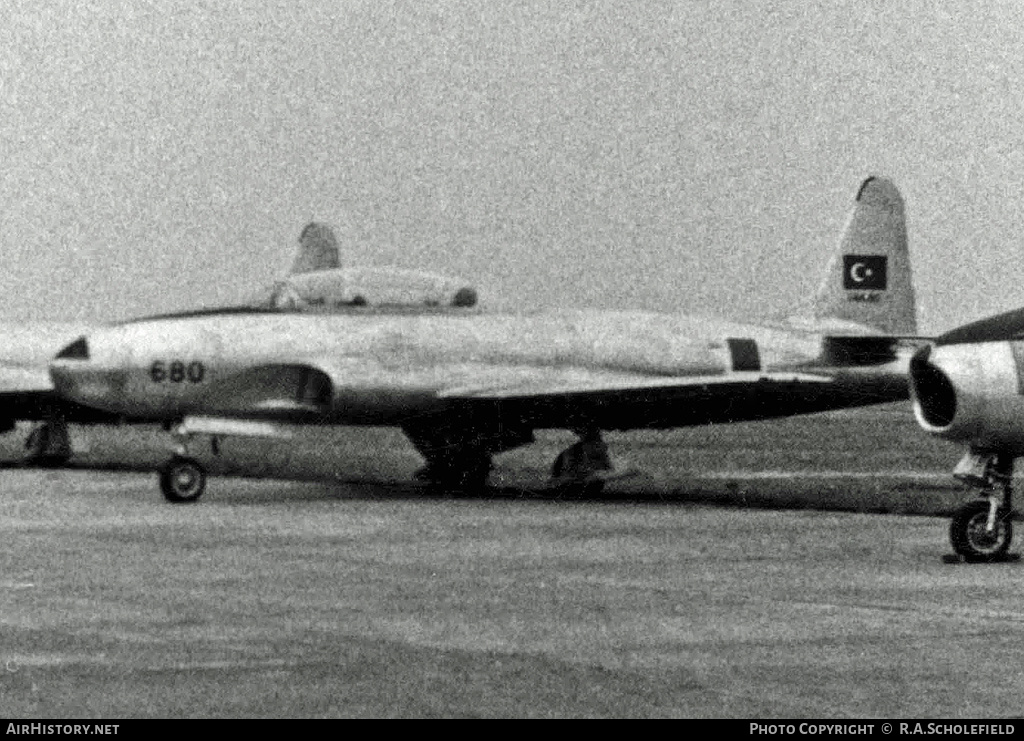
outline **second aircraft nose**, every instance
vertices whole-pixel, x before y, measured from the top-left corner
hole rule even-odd
[[[911,377],[915,416],[922,429],[944,438],[977,446],[1005,446],[1024,405],[1022,394],[1021,365],[1024,361],[1019,348],[1010,342],[985,342],[938,346],[920,351],[911,361]]]

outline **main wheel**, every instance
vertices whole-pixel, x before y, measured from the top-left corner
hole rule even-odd
[[[195,459],[180,457],[175,457],[161,468],[159,474],[160,487],[163,494],[168,501],[178,503],[196,501],[205,492],[206,478],[206,471]]]
[[[999,512],[994,532],[987,532],[987,523],[990,504],[984,500],[976,500],[965,505],[954,515],[950,527],[950,539],[955,552],[969,562],[982,562],[998,560],[1004,557],[1010,546],[1013,536],[1013,527],[1009,512]]]
[[[44,467],[59,467],[65,465],[71,458],[71,445],[67,425],[62,421],[47,421],[36,426],[25,440],[25,462],[35,466]]]

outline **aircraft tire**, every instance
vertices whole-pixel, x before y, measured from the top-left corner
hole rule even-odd
[[[25,440],[24,446],[26,451],[24,461],[31,465],[39,467],[59,467],[67,464],[71,457],[71,448],[66,425],[62,422],[45,421],[35,426]]]
[[[989,504],[984,500],[977,500],[964,505],[954,516],[950,525],[950,540],[955,552],[968,562],[990,562],[1004,559],[1012,541],[1013,535],[1013,527],[1009,512],[999,513],[994,537],[986,532]]]
[[[192,458],[180,457],[174,457],[159,470],[160,488],[166,500],[173,503],[184,503],[197,501],[205,491],[206,479],[206,472],[202,465]]]

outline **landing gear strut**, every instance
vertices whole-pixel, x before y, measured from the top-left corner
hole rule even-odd
[[[954,476],[962,481],[981,490],[979,498],[963,506],[954,516],[950,525],[950,540],[956,554],[966,562],[989,562],[1009,560],[1008,552],[1013,536],[1012,513],[1012,479],[1014,464],[1013,456],[1002,453],[984,453],[971,450],[967,453],[954,470]]]
[[[599,430],[595,428],[576,430],[580,440],[557,455],[552,467],[550,484],[555,491],[563,495],[576,498],[586,498],[599,496],[603,492],[606,478],[615,471],[608,450]]]
[[[25,441],[25,463],[31,465],[49,467],[61,466],[67,463],[72,454],[72,450],[68,425],[64,419],[57,417],[42,421],[33,429]]]
[[[527,427],[513,427],[476,425],[471,414],[425,418],[403,425],[402,429],[415,448],[426,459],[427,465],[416,473],[416,478],[428,482],[433,493],[461,495],[481,493],[485,489],[493,466],[492,455],[533,442],[533,430]]]

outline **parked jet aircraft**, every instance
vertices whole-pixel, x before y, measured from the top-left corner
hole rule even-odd
[[[921,427],[931,434],[968,446],[968,451],[954,470],[954,476],[979,489],[982,496],[960,508],[951,522],[950,537],[955,551],[968,561],[990,561],[1004,558],[1012,541],[1012,481],[1015,458],[1024,455],[1024,312],[1024,308],[969,324],[940,336],[932,347],[924,347],[912,358],[911,371],[915,415]]]
[[[336,237],[328,225],[312,222],[300,233],[298,250],[290,272],[248,304],[230,309],[212,310],[218,312],[254,309],[307,313],[327,313],[355,306],[399,307],[410,312],[432,310],[443,305],[462,310],[474,306],[477,300],[476,292],[467,282],[425,272],[383,267],[341,266]],[[0,324],[0,434],[13,430],[17,421],[41,421],[26,441],[29,462],[56,465],[66,462],[71,453],[68,423],[117,423],[122,417],[63,398],[54,392],[47,365],[62,347],[91,329],[83,325],[54,323],[8,324]]]
[[[904,340],[917,332],[902,198],[887,179],[869,178],[858,189],[849,223],[815,301],[812,315],[797,321],[757,327],[720,320],[636,312],[560,311],[515,315],[452,311],[416,312],[354,306],[335,314],[269,312],[260,310],[208,312],[143,319],[95,331],[67,346],[49,365],[54,386],[62,398],[127,419],[178,422],[179,453],[161,470],[161,489],[170,501],[194,500],[204,492],[205,468],[188,454],[188,439],[194,434],[284,436],[290,424],[399,425],[428,463],[423,476],[441,487],[471,488],[486,482],[494,454],[531,442],[536,428],[576,430],[581,440],[560,454],[552,466],[555,481],[577,488],[597,488],[613,471],[600,431],[668,427],[762,419],[891,401],[908,397],[907,367],[912,349]]]

